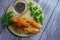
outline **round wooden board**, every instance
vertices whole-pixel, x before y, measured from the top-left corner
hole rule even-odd
[[[15,31],[13,27],[11,26],[7,28],[14,34],[18,36],[24,37],[31,36],[31,35],[20,34],[16,32]],[[26,13],[25,13],[23,17],[29,18],[30,19],[34,19],[32,18],[31,18],[29,8]],[[38,4],[32,0],[26,0],[27,3],[31,2],[35,4],[33,5],[36,5],[40,7],[41,8]],[[7,12],[12,11],[13,11],[12,8],[12,4],[11,4],[7,11]],[[13,13],[14,17],[16,17],[20,16],[20,15]],[[16,2],[20,1],[24,1],[22,0],[17,0]],[[30,17],[28,17],[29,15]],[[43,9],[41,9],[41,10],[42,10]],[[28,13],[29,13],[29,14],[28,15]]]

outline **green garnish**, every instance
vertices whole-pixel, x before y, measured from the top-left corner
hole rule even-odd
[[[29,8],[31,12],[31,16],[33,16],[36,21],[41,24],[43,23],[43,14],[42,16],[43,11],[37,6],[33,6],[35,5],[31,2],[29,2],[28,6],[29,4]]]
[[[3,22],[5,27],[11,26],[10,25],[11,21],[10,23],[12,16],[13,18],[12,12],[9,12],[7,13],[2,17],[0,19],[1,22]]]

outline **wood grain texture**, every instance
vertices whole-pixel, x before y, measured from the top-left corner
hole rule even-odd
[[[0,35],[0,40],[17,40],[17,37],[12,34],[7,30],[9,29],[5,29],[5,31],[3,31]]]
[[[38,1],[38,3],[42,8],[43,9],[45,18],[44,19],[44,25],[43,23],[41,32],[33,36],[25,38],[23,38],[15,36],[12,34],[6,29],[4,29],[0,35],[0,40],[60,40],[59,36],[60,37],[59,33],[60,33],[59,29],[60,31],[60,26],[59,28],[60,24],[60,18],[59,20],[60,15],[59,17],[60,13],[59,11],[60,9],[60,1],[58,0],[38,0],[40,1],[35,0],[37,3]],[[0,17],[4,15],[9,5],[13,2],[15,1],[13,0],[0,0]],[[3,27],[3,25],[1,23],[0,21],[0,33]],[[58,27],[57,28],[57,26],[58,26]]]
[[[59,39],[60,35],[60,17],[59,19],[60,15],[60,10],[59,12],[60,8],[60,0],[59,0],[57,5],[53,13],[53,15],[52,15],[47,28],[46,29],[41,39],[39,40],[60,40],[60,37]],[[44,36],[45,36],[45,37],[44,38]]]
[[[47,35],[47,34],[43,34],[44,32],[46,33],[45,31],[47,27],[49,27],[51,25],[51,23],[53,23],[53,19],[54,19],[55,13],[53,13],[54,12],[59,0],[50,0],[50,2],[47,1],[48,6],[49,5],[49,8],[46,9],[44,9],[44,6],[43,8],[45,12],[45,21],[43,25],[43,30],[41,36],[40,36],[39,40],[41,39],[42,35],[43,37],[42,40],[45,40],[45,39],[43,39],[44,37],[46,37],[46,36],[43,36],[43,35]],[[50,25],[47,24],[50,24]],[[48,10],[48,9],[50,9]],[[49,32],[49,33],[51,33]],[[41,4],[41,3],[40,3]],[[55,3],[56,3],[56,4]],[[52,11],[52,12],[51,12]],[[51,19],[52,19],[52,20]],[[51,23],[50,22],[51,22]]]

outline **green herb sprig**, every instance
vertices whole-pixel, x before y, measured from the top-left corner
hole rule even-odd
[[[11,20],[12,16],[13,17],[12,13],[14,12],[7,12],[4,16],[0,18],[0,21],[3,22],[5,27],[6,27],[10,26]]]
[[[29,4],[29,8],[31,12],[31,16],[33,16],[36,21],[41,24],[43,23],[43,14],[42,16],[43,11],[37,6],[34,6],[34,3],[30,2],[29,2],[28,6]]]

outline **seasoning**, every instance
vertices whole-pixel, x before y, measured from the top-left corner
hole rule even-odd
[[[25,10],[25,3],[21,2],[17,2],[19,3],[16,3],[15,7],[14,7],[16,11],[16,12],[21,13]]]

